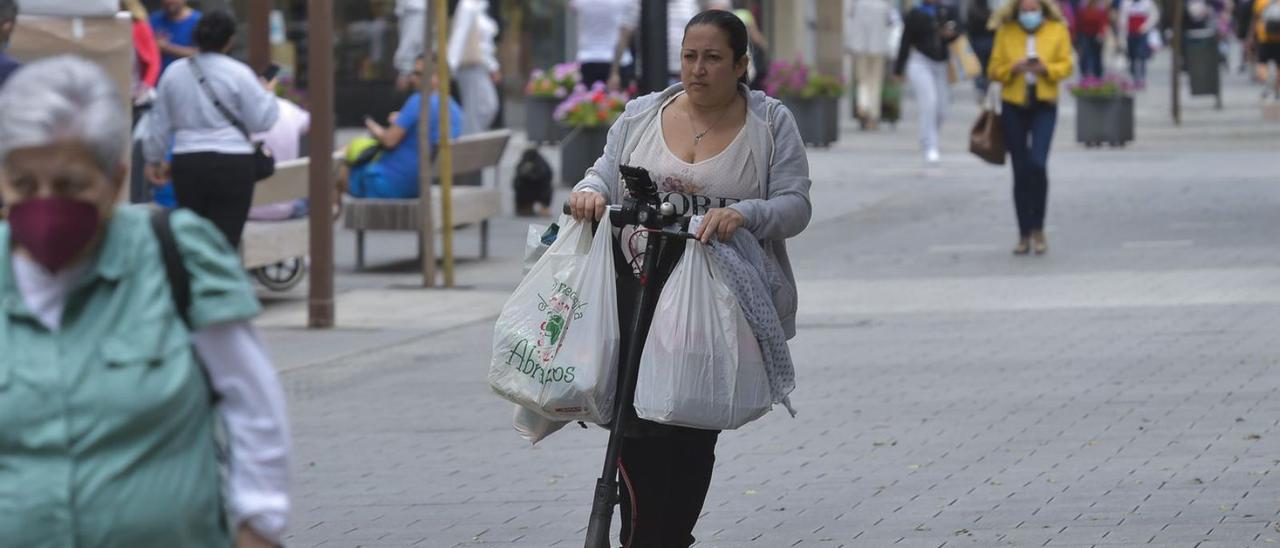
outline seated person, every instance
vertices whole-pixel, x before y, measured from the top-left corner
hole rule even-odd
[[[418,126],[421,103],[421,92],[415,92],[406,101],[398,113],[392,113],[389,127],[383,127],[367,117],[366,125],[372,137],[383,150],[375,159],[363,165],[350,168],[344,187],[349,195],[360,198],[413,198],[419,196],[419,149]],[[439,98],[437,78],[432,74],[431,83],[432,94],[429,99],[429,136],[433,151],[439,140]],[[451,138],[458,138],[462,129],[462,108],[450,97],[449,102],[450,132]],[[423,74],[423,63],[420,57],[416,62],[412,78],[414,86],[418,87]]]
[[[255,141],[261,141],[271,154],[277,164],[302,157],[300,148],[301,138],[309,131],[311,118],[309,112],[287,99],[278,96],[279,79],[272,72],[272,78],[263,82],[267,90],[277,97],[279,116],[275,124],[268,131],[254,135]],[[296,200],[253,207],[249,214],[249,221],[280,221],[301,218],[307,216],[309,210],[307,198],[301,198]]]

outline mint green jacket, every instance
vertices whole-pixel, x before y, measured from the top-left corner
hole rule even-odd
[[[215,416],[210,389],[191,342],[190,333],[175,310],[157,243],[146,210],[124,205],[115,211],[93,265],[68,296],[60,330],[51,333],[27,310],[14,279],[8,224],[0,222],[0,545],[33,548],[178,546],[227,548],[232,543],[226,522],[214,430]],[[192,277],[192,304],[189,311],[194,329],[253,318],[260,308],[235,254],[212,224],[182,210],[170,218],[183,260]]]

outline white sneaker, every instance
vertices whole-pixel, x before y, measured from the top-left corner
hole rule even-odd
[[[940,152],[936,149],[930,149],[926,151],[925,156],[926,162],[930,164],[936,164],[940,162]]]

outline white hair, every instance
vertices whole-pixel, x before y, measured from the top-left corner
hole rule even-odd
[[[122,164],[128,141],[129,121],[112,79],[96,64],[80,57],[65,55],[40,60],[24,66],[12,75],[0,90],[0,163],[7,161],[9,154],[17,149],[43,146],[63,142],[74,141],[86,146],[92,153],[99,168],[105,173],[111,173]]]

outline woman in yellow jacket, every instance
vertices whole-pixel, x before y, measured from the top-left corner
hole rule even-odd
[[[1010,155],[1014,179],[1014,201],[1021,235],[1013,253],[1023,256],[1033,250],[1042,255],[1048,249],[1044,228],[1048,189],[1047,167],[1049,151],[1056,123],[1059,84],[1073,73],[1073,64],[1070,34],[1064,17],[1054,2],[1043,0],[1011,0],[993,14],[990,24],[996,31],[994,47],[988,70],[989,80],[1002,84],[1003,107],[1001,117],[1006,145]]]

